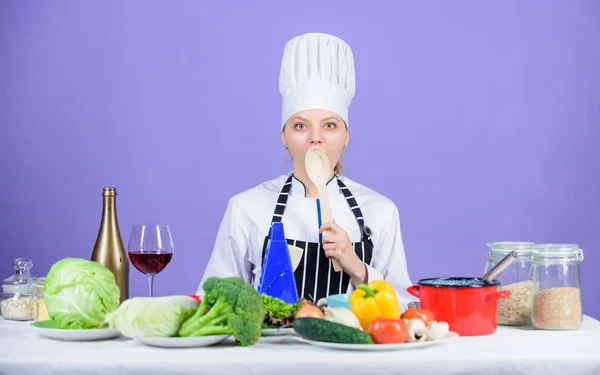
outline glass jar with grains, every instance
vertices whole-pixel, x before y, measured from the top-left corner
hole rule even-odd
[[[33,266],[33,262],[29,259],[25,258],[16,258],[13,263],[15,270],[15,274],[2,282],[2,292],[0,300],[0,314],[4,319],[11,320],[34,320],[35,300],[30,290],[35,278],[30,271]]]
[[[484,273],[486,273],[507,255],[513,251],[517,258],[496,278],[501,284],[498,290],[511,290],[511,296],[498,301],[498,324],[502,325],[521,326],[531,325],[532,299],[532,291],[531,266],[534,242],[495,242],[486,245],[490,248],[487,254],[487,261]]]
[[[577,244],[539,244],[534,246],[534,250],[532,262],[533,302],[532,325],[537,329],[560,330],[575,330],[579,328],[583,319],[580,279],[580,263],[583,259],[583,251]]]

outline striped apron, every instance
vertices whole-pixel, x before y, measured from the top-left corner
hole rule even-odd
[[[338,273],[334,270],[330,259],[325,256],[325,252],[321,248],[322,243],[308,242],[286,238],[288,245],[296,246],[303,249],[302,257],[298,266],[294,272],[295,281],[298,291],[298,296],[315,302],[322,298],[332,294],[346,293],[351,277],[342,270]],[[370,229],[365,225],[362,213],[355,199],[350,191],[338,177],[337,182],[349,205],[355,217],[361,233],[361,241],[353,244],[354,251],[364,263],[370,265],[373,253],[373,246]],[[271,223],[276,222],[281,222],[284,213],[291,188],[293,175],[291,175],[286,181],[280,193]],[[263,266],[271,229],[265,239],[262,250],[262,260]]]

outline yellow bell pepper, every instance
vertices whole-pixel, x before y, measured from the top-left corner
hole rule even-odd
[[[401,311],[396,294],[391,283],[380,280],[375,280],[365,284],[360,284],[355,291],[353,291],[350,297],[350,304],[353,312],[358,318],[364,331],[367,332],[372,321],[376,318],[382,316],[389,319],[399,319],[401,315]]]

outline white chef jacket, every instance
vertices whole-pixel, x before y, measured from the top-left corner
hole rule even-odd
[[[197,295],[203,295],[202,285],[207,278],[237,276],[258,288],[260,280],[264,240],[268,233],[277,200],[284,184],[290,175],[283,175],[235,195],[229,200],[226,211],[218,231],[214,248],[197,291]],[[415,298],[405,290],[412,285],[408,272],[400,228],[400,219],[396,205],[388,198],[346,177],[336,175],[327,185],[333,217],[337,224],[347,232],[352,243],[361,242],[361,233],[356,219],[335,179],[340,177],[352,193],[362,211],[365,224],[372,230],[373,252],[371,265],[366,265],[368,273],[368,280],[385,280],[390,282],[393,286],[404,311]],[[316,199],[306,198],[306,190],[302,182],[294,177],[282,221],[286,238],[310,242],[319,242],[319,229]],[[347,292],[350,293],[354,288],[351,281]]]

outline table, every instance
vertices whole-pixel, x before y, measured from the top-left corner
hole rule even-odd
[[[438,345],[419,349],[379,352],[360,352],[326,349],[298,342],[289,337],[264,337],[254,347],[236,347],[231,341],[215,347],[180,349],[153,348],[124,337],[112,340],[89,342],[68,342],[52,340],[38,336],[28,322],[0,321],[0,374],[123,374],[132,373],[144,375],[157,374],[303,374],[356,374],[360,373],[395,374],[562,374],[600,374],[600,322],[586,315],[579,331],[545,331],[528,328],[500,327],[493,335],[474,337],[463,337]]]

